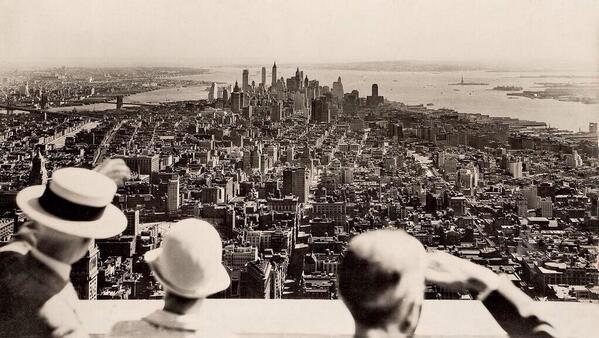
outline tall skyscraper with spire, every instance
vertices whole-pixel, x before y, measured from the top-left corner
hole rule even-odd
[[[277,82],[277,70],[276,61],[275,61],[272,68],[272,81],[271,86],[275,86]]]
[[[339,99],[343,99],[344,93],[344,91],[343,86],[341,81],[341,77],[338,77],[338,81],[334,82],[333,81],[332,92],[333,96]]]
[[[38,150],[35,156],[32,161],[32,165],[30,174],[29,179],[29,185],[46,185],[48,177],[47,172],[45,165],[45,159],[42,155],[40,151]]]
[[[242,108],[243,102],[243,92],[240,91],[239,87],[237,82],[236,82],[232,93],[231,94],[231,107],[233,112],[236,113],[240,113]]]

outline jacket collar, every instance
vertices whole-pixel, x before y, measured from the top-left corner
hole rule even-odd
[[[174,330],[185,331],[189,331],[194,332],[199,330],[200,323],[199,322],[199,317],[196,315],[180,315],[163,310],[157,310],[149,315],[143,318],[143,320],[160,327],[162,327]]]
[[[57,260],[47,255],[40,251],[36,248],[32,246],[29,251],[31,256],[57,274],[65,281],[69,281],[70,279],[71,265]]]

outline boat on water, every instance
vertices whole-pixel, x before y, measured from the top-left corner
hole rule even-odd
[[[523,88],[519,86],[507,85],[505,86],[497,86],[493,88],[493,90],[502,91],[521,91]]]
[[[426,106],[432,106],[435,104],[431,103],[427,103]]]

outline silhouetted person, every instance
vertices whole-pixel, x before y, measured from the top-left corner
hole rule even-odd
[[[425,281],[424,276],[426,265],[425,250],[420,242],[403,231],[385,230],[362,233],[351,240],[338,270],[338,282],[340,295],[355,320],[355,337],[393,337],[412,334],[416,328],[420,315],[424,294]]]
[[[116,182],[121,182],[130,172],[122,160],[107,161],[95,171],[77,168],[66,168],[55,171],[49,184],[27,187],[17,194],[17,204],[29,220],[20,231],[13,242],[0,249],[0,336],[13,337],[74,337],[87,336],[77,313],[78,295],[69,280],[71,265],[83,257],[88,249],[93,238],[105,238],[115,236],[124,230],[127,221],[125,215],[111,203],[117,190]]]
[[[231,337],[224,327],[219,327],[212,323],[209,313],[200,316],[204,299],[209,296],[226,289],[230,283],[230,278],[222,263],[222,242],[218,233],[212,225],[204,221],[193,219],[186,219],[172,225],[161,248],[148,252],[145,257],[153,272],[155,277],[162,285],[166,292],[163,309],[154,312],[137,321],[125,321],[117,323],[113,327],[111,335],[117,337]]]
[[[557,333],[549,321],[537,311],[535,302],[516,287],[506,277],[498,275],[484,267],[443,252],[426,253],[421,243],[403,231],[395,230],[379,230],[360,234],[352,239],[338,270],[338,282],[340,295],[355,320],[355,337],[392,337],[413,335],[419,320],[425,284],[425,280],[451,290],[457,291],[467,289],[476,294],[496,320],[510,336],[535,337],[555,337]]]

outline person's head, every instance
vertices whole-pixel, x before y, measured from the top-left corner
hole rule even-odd
[[[34,240],[33,245],[43,253],[67,263],[74,263],[84,255],[90,244],[91,239],[113,237],[123,231],[127,222],[125,215],[115,206],[111,204],[117,189],[116,183],[104,175],[91,170],[79,168],[64,168],[54,172],[50,181],[47,185],[39,185],[27,187],[18,193],[16,200],[17,204],[31,222],[27,226]]]
[[[165,301],[165,310],[175,313],[182,314],[188,313],[200,300],[227,288],[230,283],[230,278],[225,268],[222,264],[222,242],[218,233],[212,225],[204,221],[193,219],[185,219],[172,225],[164,240],[162,247],[148,252],[144,257],[150,266],[156,278],[162,285],[166,292]]]
[[[425,250],[421,243],[413,237],[402,231],[396,230],[379,230],[360,234],[352,239],[338,269],[338,287],[340,295],[353,317],[356,325],[356,332],[366,332],[370,330],[374,330],[387,333],[392,335],[413,333],[419,320],[421,307],[424,295]]]

